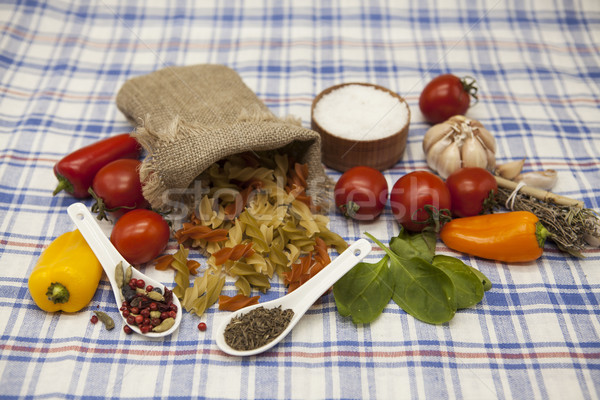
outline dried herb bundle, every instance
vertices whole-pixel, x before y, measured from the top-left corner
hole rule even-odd
[[[280,305],[280,307],[269,309],[262,307],[255,308],[247,313],[233,319],[227,326],[224,332],[225,341],[231,348],[242,351],[255,349],[263,346],[270,342],[282,333],[286,329],[295,313],[290,309],[282,310]]]
[[[548,201],[543,201],[533,196],[518,192],[510,202],[509,208],[516,211],[529,211],[536,215],[544,226],[550,233],[550,239],[555,242],[560,250],[576,257],[583,258],[582,251],[586,245],[586,235],[597,237],[597,230],[599,223],[598,216],[593,210],[584,208],[574,205],[561,205]],[[499,187],[497,199],[501,204],[505,204],[514,192],[510,189]]]

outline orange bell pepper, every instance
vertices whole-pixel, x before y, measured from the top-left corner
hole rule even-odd
[[[550,234],[541,223],[536,215],[527,211],[516,211],[512,212],[482,215],[455,219],[445,224],[440,233],[440,237],[446,246],[455,250],[482,258],[508,262],[526,262],[535,260],[542,255],[545,241]]]

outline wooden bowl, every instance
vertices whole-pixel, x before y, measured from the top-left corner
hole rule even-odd
[[[402,97],[386,88],[376,85],[365,83],[345,83],[324,89],[313,101],[311,108],[311,128],[321,134],[322,160],[325,165],[336,170],[343,172],[355,166],[368,166],[380,170],[384,170],[393,166],[402,158],[406,145],[410,121],[410,110],[408,105]],[[327,131],[315,119],[314,111],[316,106],[323,97],[336,90],[350,85],[359,85],[371,87],[386,92],[405,104],[407,111],[406,123],[396,132],[386,137],[373,140],[356,140],[345,138]]]

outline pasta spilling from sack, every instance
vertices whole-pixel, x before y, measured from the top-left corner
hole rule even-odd
[[[225,274],[235,278],[238,295],[249,297],[253,289],[265,293],[271,286],[271,280],[275,274],[292,290],[308,279],[330,262],[328,249],[333,248],[340,253],[347,248],[347,244],[342,237],[328,229],[329,220],[327,216],[319,214],[307,192],[308,166],[295,162],[289,155],[273,152],[262,156],[246,153],[233,156],[212,165],[200,177],[202,195],[195,205],[194,215],[174,234],[179,243],[202,250],[207,256],[207,270],[203,273],[218,276]],[[307,264],[301,271],[295,271],[296,263]],[[300,261],[308,257],[309,261]]]

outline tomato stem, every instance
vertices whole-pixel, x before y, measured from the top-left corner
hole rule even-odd
[[[123,206],[112,208],[107,208],[105,203],[103,199],[95,193],[91,187],[88,189],[88,193],[94,198],[95,202],[91,207],[91,212],[98,213],[97,218],[99,220],[108,220],[107,212],[114,212],[122,209],[131,210],[135,209],[135,206],[127,207],[129,206]]]
[[[487,212],[493,212],[493,209],[498,205],[497,196],[496,197],[497,192],[498,191],[493,189],[489,191],[488,195],[484,200],[482,204],[482,209],[480,213],[481,214],[483,214]]]
[[[433,229],[434,232],[439,232],[444,224],[451,220],[451,214],[450,210],[446,209],[439,209],[433,206],[428,204],[421,209],[416,209],[411,218],[412,222],[418,224],[422,224],[427,225],[425,229]],[[421,211],[426,211],[429,217],[424,221],[419,221],[414,218],[413,217]]]
[[[479,99],[478,98],[478,88],[476,80],[472,77],[470,76],[466,76],[462,78],[461,77],[460,81],[463,87],[464,91],[468,93],[471,97],[473,97],[475,101],[473,105],[477,103]]]
[[[354,218],[359,210],[361,206],[351,200],[347,203],[339,206],[340,210],[344,216],[351,218]]]

